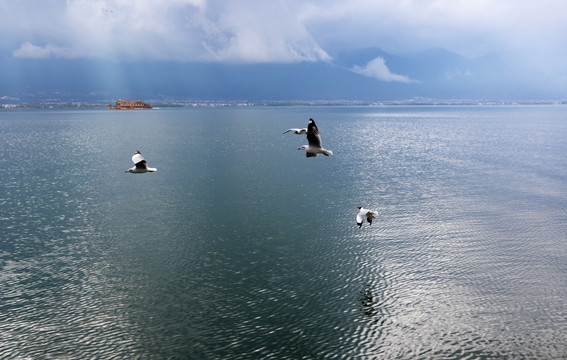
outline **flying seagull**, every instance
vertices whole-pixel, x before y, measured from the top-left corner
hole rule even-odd
[[[136,173],[154,172],[158,170],[155,168],[151,168],[147,167],[147,165],[146,161],[140,152],[141,151],[136,151],[132,157],[132,161],[134,162],[135,166],[125,171],[125,172]]]
[[[307,128],[301,128],[303,129],[295,128],[291,128],[287,130],[282,134],[284,134],[289,132],[293,132],[292,131],[296,134],[306,134],[307,132]]]
[[[375,211],[371,210],[358,206],[359,211],[356,216],[356,222],[360,229],[365,219],[365,218],[370,225],[372,224],[372,220],[379,214]]]
[[[333,155],[332,151],[324,149],[321,144],[321,140],[320,136],[319,131],[313,119],[311,117],[309,120],[306,136],[309,143],[310,144],[301,146],[298,150],[306,150],[306,157],[315,157],[320,153],[326,156]]]

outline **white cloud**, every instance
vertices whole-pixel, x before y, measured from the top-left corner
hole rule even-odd
[[[462,0],[231,0],[30,0],[24,1],[0,0],[0,14],[11,14],[0,21],[0,50],[21,57],[102,57],[122,60],[146,58],[191,61],[271,62],[324,61],[329,59],[328,51],[347,48],[378,47],[390,52],[400,54],[436,47],[448,49],[469,57],[481,56],[494,51],[510,49],[552,53],[567,52],[567,39],[559,34],[567,32],[567,4],[562,0],[480,0],[476,1]]]
[[[241,1],[233,0],[220,1],[210,0],[166,0],[157,2],[153,0],[68,0],[60,11],[50,13],[50,18],[43,21],[34,15],[42,6],[26,9],[20,6],[17,10],[31,12],[30,18],[35,19],[35,26],[26,26],[20,48],[12,52],[15,57],[101,57],[117,59],[169,59],[187,61],[270,62],[325,61],[330,59],[329,55],[318,45],[298,18],[295,6],[288,6],[286,2],[276,2],[256,0]],[[20,25],[13,23],[14,29]]]
[[[28,42],[24,42],[18,49],[13,52],[13,56],[16,58],[36,58],[34,59],[55,57],[70,58],[77,57],[73,55],[73,52],[68,49],[52,45],[49,44],[43,47],[37,46],[32,44]]]
[[[349,69],[350,70],[355,73],[387,82],[394,82],[411,83],[415,81],[406,76],[392,73],[387,66],[385,61],[382,57],[378,57],[368,62],[366,66],[362,67],[356,65]]]
[[[203,14],[203,43],[212,58],[218,61],[255,62],[289,62],[329,60],[329,56],[314,40],[301,22],[297,19],[297,14],[281,2],[261,1],[234,2],[224,1],[222,7],[214,7]]]
[[[431,48],[444,48],[468,57],[478,57],[494,51],[513,49],[530,49],[547,50],[566,47],[567,41],[557,34],[566,33],[567,24],[564,20],[567,16],[567,3],[561,0],[543,0],[535,2],[530,0],[480,0],[476,1],[460,0],[353,0],[347,1],[328,1],[328,6],[315,5],[303,14],[306,22],[311,24],[309,28],[313,37],[324,47],[332,46],[351,47],[378,46],[387,51],[398,53],[405,53]]]

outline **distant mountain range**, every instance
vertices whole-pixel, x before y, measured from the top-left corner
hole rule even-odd
[[[548,74],[525,62],[521,54],[493,54],[477,59],[468,59],[444,49],[432,49],[408,55],[393,55],[376,47],[334,54],[331,62],[279,64],[237,64],[158,61],[141,61],[122,63],[103,60],[43,59],[16,59],[9,57],[0,58],[0,103],[16,102],[77,101],[96,103],[114,102],[119,98],[158,100],[178,99],[218,101],[305,101],[328,100],[363,101],[387,101],[417,98],[442,99],[530,100],[567,98],[567,85],[558,74]]]

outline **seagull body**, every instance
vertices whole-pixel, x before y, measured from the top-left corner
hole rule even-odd
[[[313,119],[310,117],[306,134],[309,144],[301,146],[298,150],[306,150],[306,157],[315,157],[319,154],[323,154],[326,156],[333,155],[332,151],[324,149],[321,144],[321,140],[319,131]]]
[[[158,170],[155,168],[151,168],[147,167],[147,164],[141,153],[137,150],[134,155],[132,157],[132,161],[134,162],[135,166],[125,171],[125,172],[136,173],[154,172]]]
[[[371,210],[358,206],[359,211],[356,216],[356,222],[360,229],[362,225],[365,219],[366,219],[369,224],[371,225],[373,219],[379,214],[375,211]]]
[[[307,132],[307,128],[300,128],[302,129],[296,128],[291,128],[287,130],[282,134],[284,134],[290,132],[294,132],[296,134],[306,134]]]

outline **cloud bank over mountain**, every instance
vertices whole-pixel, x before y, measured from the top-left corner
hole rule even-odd
[[[10,33],[15,42],[20,42],[18,47],[12,50],[15,57],[101,58],[130,61],[144,59],[190,61],[244,62],[291,62],[328,60],[329,56],[314,40],[295,9],[302,8],[302,2],[173,0],[156,1],[150,0],[125,1],[121,0],[93,1],[71,0],[67,1],[36,1],[32,7],[29,2],[2,1],[3,13],[16,13],[20,19],[12,19],[0,26],[3,33]]]
[[[562,0],[519,1],[485,0],[473,2],[462,0],[354,0],[346,2],[337,0],[301,0],[279,1],[245,0],[165,0],[157,2],[152,0],[41,0],[22,1],[0,0],[0,11],[6,15],[0,23],[0,33],[10,38],[0,43],[2,52],[9,51],[20,57],[38,55],[69,58],[110,58],[114,60],[153,59],[187,61],[269,62],[324,61],[329,59],[328,51],[333,47],[344,49],[376,46],[392,53],[409,53],[431,48],[443,48],[470,58],[479,57],[495,51],[524,49],[538,53],[555,54],[567,51],[565,38],[557,35],[566,31],[567,6]]]
[[[567,38],[561,36],[567,29],[567,5],[561,0],[527,1],[482,0],[474,2],[463,0],[306,0],[271,1],[255,0],[43,0],[13,1],[0,0],[0,74],[3,80],[0,90],[6,94],[35,91],[113,94],[126,91],[159,94],[183,93],[198,97],[269,97],[286,98],[335,96],[340,98],[394,96],[525,96],[563,96],[567,77]]]

